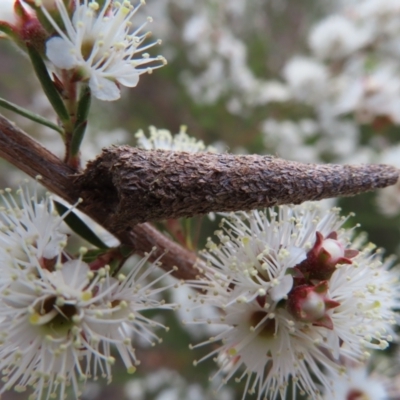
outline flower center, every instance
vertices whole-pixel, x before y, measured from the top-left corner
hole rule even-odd
[[[346,400],[368,400],[368,396],[366,396],[363,392],[359,390],[353,389],[348,394],[346,398]]]
[[[263,337],[272,338],[275,333],[275,319],[268,318],[268,313],[261,311],[256,311],[251,315],[250,320],[251,327],[255,329],[259,330],[258,334]]]
[[[30,321],[32,325],[42,326],[46,330],[48,330],[52,333],[63,333],[68,330],[73,326],[73,318],[78,312],[76,306],[71,304],[57,304],[57,297],[53,296],[43,301],[36,309],[36,312],[30,316]]]
[[[93,40],[86,40],[82,42],[81,48],[81,52],[83,57],[85,61],[87,61],[91,55],[93,48],[94,43]]]

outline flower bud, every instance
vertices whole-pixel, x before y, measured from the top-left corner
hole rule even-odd
[[[25,45],[29,44],[35,48],[40,54],[44,55],[45,45],[48,35],[36,15],[32,8],[31,8],[20,0],[7,0],[5,7],[1,6],[0,15],[0,30],[6,34],[8,38],[12,39],[18,46],[24,50],[26,49]]]
[[[47,33],[42,26],[39,20],[35,17],[30,17],[24,21],[19,32],[21,40],[26,43],[34,47],[40,54],[44,56],[45,52],[45,43],[48,37]]]
[[[358,254],[358,250],[345,249],[345,247],[337,238],[337,232],[332,232],[324,238],[324,237],[320,232],[316,232],[316,240],[314,246],[307,254],[307,258],[296,267],[309,280],[324,280],[329,279],[335,270],[337,264],[352,264],[351,258],[355,257]]]
[[[341,304],[327,297],[328,283],[327,281],[321,281],[317,286],[306,285],[298,286],[292,290],[288,297],[288,311],[298,320],[311,323],[315,326],[322,326],[328,329],[333,329],[333,324],[331,319],[327,313],[327,311],[340,305]]]

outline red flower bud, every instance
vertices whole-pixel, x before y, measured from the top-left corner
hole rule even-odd
[[[324,238],[324,237],[320,232],[316,232],[316,240],[314,246],[307,254],[307,258],[295,268],[301,271],[306,278],[307,276],[309,281],[316,280],[325,280],[330,278],[335,270],[337,264],[352,264],[351,258],[355,257],[358,253],[358,250],[353,250],[345,249],[345,247],[337,238],[337,232],[332,232]]]
[[[305,322],[309,322],[316,326],[322,326],[328,329],[333,329],[333,324],[331,319],[327,312],[327,311],[340,305],[337,301],[332,300],[327,297],[328,283],[327,281],[321,281],[317,286],[307,285],[298,286],[291,291],[288,297],[287,307],[289,312],[298,320]]]
[[[15,41],[17,45],[23,49],[25,49],[25,44],[28,43],[32,45],[43,57],[45,53],[45,42],[49,35],[43,27],[32,8],[29,7],[20,0],[15,0],[12,16],[10,15],[7,21],[0,21],[0,30],[6,33],[9,38]]]

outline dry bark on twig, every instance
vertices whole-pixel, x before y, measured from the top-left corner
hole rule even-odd
[[[42,176],[41,183],[48,189],[73,205],[81,196],[79,188],[74,182],[76,172],[38,143],[9,121],[0,115],[0,156],[33,178],[38,175]],[[193,266],[197,259],[196,254],[184,248],[163,235],[149,224],[140,224],[129,227],[121,231],[114,230],[106,221],[108,215],[102,203],[96,206],[85,200],[78,205],[80,209],[117,237],[123,244],[132,248],[132,250],[142,255],[152,251],[150,259],[155,261],[163,254],[161,267],[169,272],[175,265],[179,268],[172,273],[177,279],[194,279],[198,272]]]
[[[284,204],[296,204],[309,200],[318,200],[339,196],[349,196],[394,184],[397,180],[399,171],[394,167],[383,165],[326,165],[308,164],[288,161],[270,156],[251,155],[241,156],[226,154],[176,152],[161,150],[145,150],[124,146],[104,149],[102,154],[88,165],[87,169],[76,181],[84,198],[94,205],[102,204],[108,215],[109,224],[118,230],[132,224],[171,218],[189,217],[212,212],[247,210]]]

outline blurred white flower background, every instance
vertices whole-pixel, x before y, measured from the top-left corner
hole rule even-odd
[[[400,0],[203,0],[148,0],[135,13],[135,20],[149,21],[143,30],[153,32],[149,42],[157,45],[148,61],[164,64],[164,58],[157,58],[159,51],[168,61],[168,65],[147,75],[146,66],[98,93],[98,99],[122,97],[118,103],[94,101],[89,127],[81,148],[82,160],[86,162],[96,157],[104,146],[130,144],[146,149],[159,148],[175,150],[270,154],[307,163],[386,163],[400,168]],[[258,225],[263,216],[232,217],[229,228],[219,226],[221,216],[163,223],[156,225],[193,250],[209,249],[203,259],[221,272],[215,287],[192,281],[192,287],[206,289],[201,293],[185,286],[179,293],[174,291],[172,277],[162,277],[167,303],[184,303],[178,312],[166,314],[144,310],[143,319],[155,319],[158,326],[168,326],[171,330],[155,348],[138,337],[133,358],[141,361],[134,378],[125,372],[124,362],[117,361],[112,383],[107,386],[101,380],[88,384],[81,397],[85,400],[121,399],[130,400],[223,400],[292,398],[289,376],[298,376],[307,364],[308,372],[296,381],[303,394],[297,400],[316,393],[324,400],[370,400],[399,399],[400,357],[397,352],[394,310],[398,310],[398,290],[393,287],[399,273],[389,269],[394,262],[382,254],[400,256],[400,185],[393,186],[373,193],[345,199],[333,199],[319,203],[319,216],[299,216],[302,211],[291,211],[300,222],[292,232],[308,238],[302,242],[291,237],[273,244],[260,227],[263,241],[278,252],[286,245],[292,259],[267,282],[270,292],[262,293],[257,278],[249,278],[251,288],[239,284],[247,279],[232,272],[231,258],[257,270],[261,254],[265,263],[272,263],[270,254],[246,246],[246,223]],[[304,336],[303,321],[295,321],[280,305],[294,293],[284,286],[291,272],[312,251],[315,231],[322,232],[324,241],[333,241],[339,259],[349,258],[333,275],[328,277],[330,290],[323,299],[326,317],[340,328],[326,331],[327,319]],[[249,358],[266,345],[255,343],[246,354],[247,333],[241,324],[241,316],[264,308],[266,297],[276,309],[276,324],[287,336],[278,343],[283,348],[288,343],[296,350],[313,347],[311,356],[289,365],[287,358],[276,368],[285,371],[282,378],[268,377],[277,372],[271,367],[253,365]],[[54,121],[54,114],[27,62],[6,40],[0,40],[0,95]],[[59,157],[63,152],[62,140],[49,129],[9,112],[3,112]],[[17,187],[25,176],[1,159],[0,187]],[[370,323],[372,331],[354,332],[347,336],[340,330],[350,314],[363,327]],[[74,61],[84,68],[94,86],[103,74],[80,55]],[[17,23],[7,1],[1,0],[0,19]],[[225,377],[242,366],[254,378],[231,379],[225,386]],[[336,221],[336,205],[346,215],[355,212],[350,224],[345,220]],[[358,223],[378,249],[366,245],[358,227],[345,230]],[[4,392],[3,400],[26,400],[26,394]],[[340,357],[350,373],[344,376],[332,366]],[[381,324],[374,310],[378,309],[391,317],[389,325]],[[357,255],[348,253],[350,237],[358,237]],[[205,307],[189,306],[188,298],[202,301]],[[325,391],[324,380],[336,382],[331,392]],[[351,281],[364,268],[368,271],[359,275],[360,288]],[[56,59],[61,47],[56,42],[51,51]],[[374,360],[373,349],[381,347],[379,362]],[[390,283],[382,282],[380,272],[390,274]],[[236,337],[227,335],[232,326],[239,327]],[[209,244],[217,228],[218,246]],[[313,226],[312,234],[301,231],[304,225]],[[375,368],[389,360],[393,368]],[[346,288],[356,299],[353,304],[344,292]],[[207,354],[212,355],[194,367],[193,359],[201,360]],[[321,229],[320,219],[333,217]],[[277,287],[278,297],[274,296],[268,285]],[[242,296],[252,296],[251,301],[236,301]],[[221,337],[224,343],[219,350],[215,344]],[[311,375],[319,377],[319,383],[311,383]],[[72,391],[63,386],[70,399],[74,398]],[[371,270],[366,267],[367,260],[373,260]],[[376,279],[374,289],[366,281]],[[208,343],[206,351],[196,343]],[[365,341],[371,354],[364,354]],[[331,299],[342,305],[327,305]],[[159,278],[162,273],[152,270],[153,275]],[[255,389],[259,380],[261,396]],[[371,355],[370,363],[360,365]],[[69,45],[74,46],[73,37],[69,37]],[[339,240],[331,233],[339,231]],[[219,248],[229,242],[232,247]],[[233,356],[242,356],[240,363]],[[119,60],[125,62],[126,52]]]

